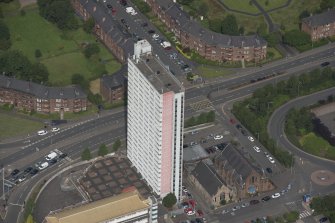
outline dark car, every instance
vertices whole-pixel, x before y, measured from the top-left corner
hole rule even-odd
[[[250,203],[250,205],[255,205],[259,203],[259,200],[252,200],[248,203]]]
[[[68,156],[67,155],[66,153],[62,153],[61,156],[60,154],[58,158],[61,159],[63,159]]]
[[[147,24],[149,23],[145,22],[140,25],[143,27],[147,27],[149,25]]]
[[[321,62],[321,67],[324,67],[329,65],[331,63],[329,62],[323,62],[322,64]]]
[[[156,32],[153,30],[148,30],[149,35],[150,34],[154,34]]]
[[[113,9],[113,6],[111,4],[107,4],[107,6],[109,9]]]
[[[237,124],[236,127],[237,129],[241,129],[243,127],[239,124]]]
[[[263,202],[268,201],[272,198],[270,196],[266,196],[261,199]]]
[[[52,165],[56,163],[57,163],[57,159],[55,157],[53,160],[52,158],[49,162],[50,165]]]
[[[24,171],[24,173],[30,173],[33,168],[31,167],[27,167]]]
[[[33,175],[37,174],[39,170],[38,169],[34,169],[32,170],[31,170],[30,174]]]
[[[121,19],[120,21],[124,24],[126,24],[126,23],[125,19]]]
[[[241,129],[241,132],[243,136],[246,136],[247,134],[247,132],[243,129]]]
[[[9,175],[13,176],[17,175],[20,171],[21,170],[15,169],[11,172],[11,174]]]
[[[271,168],[269,167],[267,167],[266,170],[268,173],[272,173],[273,172]]]
[[[126,6],[127,5],[127,1],[125,0],[120,0],[120,4],[123,6]]]
[[[197,218],[195,219],[196,223],[203,223],[203,220],[201,218]]]
[[[327,221],[329,219],[327,217],[323,217],[319,219],[319,222],[322,223]]]

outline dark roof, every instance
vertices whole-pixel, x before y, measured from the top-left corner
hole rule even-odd
[[[257,35],[241,36],[233,36],[217,33],[212,31],[205,28],[200,24],[189,16],[186,12],[184,12],[178,4],[174,3],[170,0],[155,0],[165,12],[167,14],[172,18],[180,25],[180,29],[189,33],[193,36],[200,39],[210,45],[224,47],[259,47],[266,46],[267,42],[262,38]]]
[[[74,86],[60,87],[49,87],[35,83],[30,81],[26,81],[20,80],[2,75],[0,75],[0,87],[3,88],[11,89],[33,95],[41,99],[69,99],[82,98],[86,98],[87,96],[82,90],[79,86],[73,85]]]
[[[228,161],[227,162],[225,166],[225,170],[230,169],[234,170],[236,180],[241,180],[244,182],[246,178],[251,174],[252,170],[254,170],[259,173],[261,172],[258,168],[252,165],[243,155],[238,152],[236,148],[229,144],[216,158],[216,160],[220,160],[222,162]]]
[[[126,82],[125,73],[126,75],[127,70],[124,70],[123,68],[111,75],[103,75],[105,76],[101,77],[102,81],[102,83],[106,88],[113,89],[117,88],[121,86],[124,86]],[[122,67],[126,67],[128,66],[124,66]]]
[[[124,51],[125,52],[130,54],[131,56],[133,53],[134,43],[132,37],[129,33],[125,34],[126,33],[122,32],[122,28],[118,21],[114,20],[112,16],[110,14],[110,10],[109,10],[105,7],[95,1],[89,0],[79,0],[80,3],[93,18],[96,23],[100,25],[104,32],[111,36],[111,37],[117,45],[121,47]]]
[[[335,22],[335,9],[333,9],[326,12],[305,18],[304,17],[303,22],[307,23],[308,24],[312,27],[315,27],[329,24]]]
[[[224,185],[226,185],[226,183],[217,175],[215,170],[202,161],[201,162],[200,161],[192,172],[192,174],[207,192],[210,196],[212,196],[216,194],[219,188],[220,188]]]

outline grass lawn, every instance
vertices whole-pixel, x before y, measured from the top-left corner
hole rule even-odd
[[[0,113],[0,124],[1,122],[0,129],[0,139],[22,135],[23,135],[36,131],[41,128],[43,127],[43,123],[33,121],[16,117],[2,113]]]
[[[257,1],[262,7],[264,9],[267,11],[272,9],[275,8],[285,5],[286,2],[288,2],[288,0],[257,0]],[[268,4],[265,3],[268,2]]]
[[[224,68],[213,68],[206,66],[199,66],[198,68],[199,74],[203,77],[207,78],[211,78],[220,77],[228,75],[232,73],[233,72],[229,70]]]
[[[281,24],[284,25],[285,29],[286,30],[299,29],[299,16],[301,12],[307,9],[308,11],[312,11],[318,8],[321,1],[322,0],[292,0],[291,4],[286,8],[269,13],[274,23],[281,25]]]
[[[86,33],[81,29],[74,31],[68,31],[64,32],[60,30],[55,26],[44,19],[38,13],[38,9],[30,7],[26,10],[26,15],[21,16],[17,11],[5,14],[5,21],[9,27],[13,44],[11,48],[21,50],[32,62],[37,60],[34,55],[36,49],[40,49],[42,56],[39,61],[47,66],[50,74],[49,79],[52,84],[57,85],[67,85],[71,83],[71,75],[75,73],[79,73],[83,75],[88,79],[92,79],[97,77],[106,70],[108,73],[112,73],[119,69],[120,65],[109,51],[99,42],[100,52],[97,58],[90,59],[86,59],[82,53],[82,43],[89,43],[96,42],[94,36]]]
[[[335,147],[331,146],[328,142],[321,137],[316,136],[314,133],[310,133],[304,136],[300,139],[300,143],[306,152],[319,156],[324,157],[335,160]]]
[[[224,2],[225,5],[231,9],[237,10],[245,12],[254,13],[259,13],[259,11],[257,7],[252,4],[249,4],[249,1],[245,0],[219,0],[220,2]]]

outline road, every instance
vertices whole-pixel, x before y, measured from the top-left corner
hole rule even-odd
[[[88,146],[97,147],[103,142],[107,144],[112,142],[117,137],[124,138],[126,134],[125,119],[125,112],[121,111],[116,113],[92,119],[78,124],[54,134],[40,137],[41,136],[32,136],[29,143],[25,142],[27,139],[7,144],[1,144],[0,149],[15,148],[11,154],[1,159],[1,163],[12,168],[17,167],[23,168],[40,160],[51,150],[56,148],[67,153],[72,157],[78,157],[82,150]],[[216,106],[228,101],[251,94],[256,89],[270,83],[275,83],[283,79],[287,79],[290,75],[315,68],[318,68],[321,62],[327,61],[331,61],[331,66],[335,66],[334,57],[335,44],[329,44],[321,50],[319,49],[294,57],[275,62],[252,71],[247,71],[233,78],[221,80],[215,83],[206,83],[202,86],[193,87],[186,90],[186,100],[187,100],[212,93],[212,103]],[[6,217],[7,222],[16,222],[13,216],[17,216],[17,212],[22,208],[18,205],[23,205],[23,199],[27,193],[24,191],[26,187],[18,187],[16,190],[19,195],[13,195],[9,198],[12,204],[9,209],[11,214]],[[256,80],[270,74],[278,74],[285,73],[268,79],[250,84],[251,80]],[[306,159],[321,166],[328,162],[316,158],[306,157]],[[238,86],[241,86],[248,83],[248,85],[231,90]],[[161,53],[167,57],[165,52]]]

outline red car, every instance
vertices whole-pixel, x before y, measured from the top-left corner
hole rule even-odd
[[[193,208],[185,208],[184,211],[186,213],[193,211]]]
[[[195,209],[196,203],[196,201],[194,200],[189,200],[189,204],[191,205],[193,209]]]
[[[204,215],[203,211],[201,210],[197,210],[196,214],[197,214],[198,217],[203,217]]]

